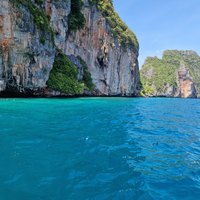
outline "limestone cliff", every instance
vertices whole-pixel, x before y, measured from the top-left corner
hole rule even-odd
[[[46,85],[55,57],[55,48],[63,49],[65,55],[80,55],[87,63],[93,79],[94,84],[97,86],[97,93],[103,95],[110,95],[133,96],[138,95],[137,84],[140,80],[138,64],[138,51],[133,51],[132,48],[122,48],[118,40],[111,36],[110,29],[102,15],[95,6],[90,6],[87,0],[85,0],[85,4],[82,11],[86,19],[85,29],[74,32],[68,30],[68,16],[71,10],[71,1],[55,0],[43,0],[41,8],[45,13],[51,16],[50,22],[55,34],[55,47],[52,40],[52,36],[48,30],[43,31],[39,30],[33,19],[29,9],[22,5],[18,6],[14,5],[13,0],[1,0],[0,3],[0,91],[1,95],[5,95],[13,93],[20,94],[40,94],[47,90]],[[34,0],[30,1],[40,9]]]
[[[195,52],[191,51],[179,51],[176,50],[172,51],[164,51],[162,59],[147,57],[143,66],[141,70],[141,80],[144,86],[144,87],[149,86],[155,90],[151,96],[166,97],[192,98],[196,98],[198,95],[199,86],[198,82],[200,77],[198,79],[198,74],[193,72],[194,67],[197,71],[199,66],[194,65],[200,60]],[[150,94],[145,94],[148,96]]]
[[[32,93],[44,89],[49,76],[49,73],[53,65],[55,54],[55,48],[53,46],[50,33],[46,31],[39,31],[33,20],[31,17],[30,10],[26,7],[20,4],[19,7],[14,6],[13,1],[5,0],[1,0],[0,3],[0,92],[8,93],[12,92],[17,93]],[[51,3],[51,1],[44,1],[42,7],[44,8],[45,12],[51,14],[51,22],[56,33],[56,45],[61,48],[65,39],[65,34],[68,29],[67,24],[67,17],[70,11],[70,1],[68,4],[60,2],[55,3]],[[40,42],[41,38],[45,38],[45,45]]]
[[[180,67],[178,70],[179,83],[179,87],[177,88],[180,88],[179,96],[181,96],[183,98],[193,98],[197,97],[195,86],[195,84],[193,78],[190,76],[188,68],[187,69],[184,63],[182,63],[181,62]]]
[[[79,55],[86,61],[93,78],[93,82],[102,93],[108,95],[120,95],[125,96],[137,95],[137,90],[136,86],[140,79],[138,64],[137,57],[138,59],[138,51],[134,52],[130,47],[126,49],[122,48],[118,40],[114,39],[110,31],[110,26],[106,22],[101,13],[96,10],[98,9],[94,6],[90,6],[87,0],[85,0],[85,4],[82,11],[86,19],[85,29],[79,31],[70,33],[67,38],[65,45],[65,53],[68,55],[72,54]]]

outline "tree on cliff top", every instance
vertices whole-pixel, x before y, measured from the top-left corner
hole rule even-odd
[[[102,14],[111,28],[111,32],[115,38],[118,38],[123,48],[131,47],[134,51],[138,51],[139,47],[139,44],[136,36],[121,19],[117,13],[114,9],[112,0],[89,0],[90,5],[95,5],[97,8]],[[71,12],[69,16],[69,30],[77,31],[78,30],[84,28],[85,23],[86,21],[84,16],[81,12],[82,7],[84,4],[82,0],[72,0],[71,3]]]
[[[114,9],[112,0],[89,0],[90,5],[95,5],[102,14],[104,18],[105,18],[107,22],[111,27],[111,33],[112,33],[114,37],[118,38],[123,47],[130,47],[134,49],[132,50],[138,51],[139,47],[139,44],[136,36],[121,19],[118,14]]]

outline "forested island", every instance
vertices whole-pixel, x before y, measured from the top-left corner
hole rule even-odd
[[[163,52],[162,59],[155,57],[147,57],[140,71],[141,79],[142,85],[143,83],[142,95],[150,96],[173,97],[193,98],[200,97],[200,58],[196,52],[192,51],[167,50]]]

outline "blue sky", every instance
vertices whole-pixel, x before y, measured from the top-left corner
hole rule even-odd
[[[156,56],[160,58],[162,57],[162,52],[167,49],[172,50],[172,49],[185,50],[195,50],[200,56],[200,0],[133,0],[113,0],[115,9],[116,11],[122,19],[136,35],[139,41],[140,47],[140,51],[139,62],[141,67],[144,61],[147,56]]]

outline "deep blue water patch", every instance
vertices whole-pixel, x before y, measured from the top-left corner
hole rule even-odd
[[[87,200],[134,199],[142,200],[163,199],[172,200],[176,199],[187,200],[200,199],[200,100],[196,99],[138,98],[90,98],[68,99],[33,99],[0,99],[0,200]]]

